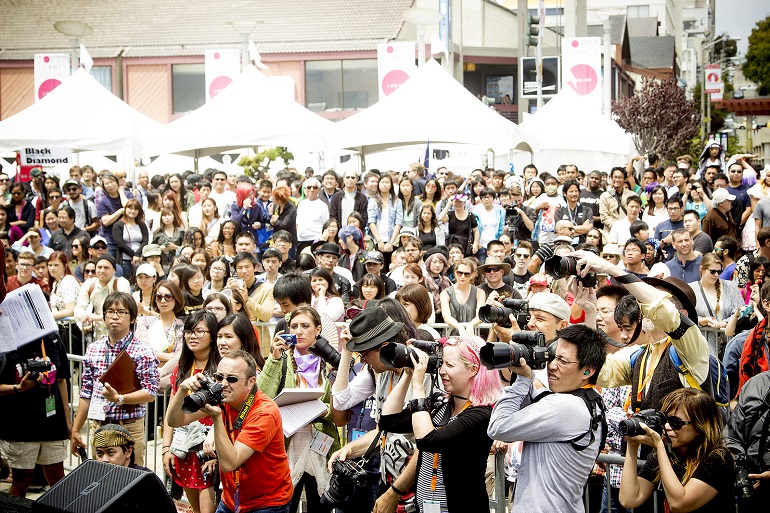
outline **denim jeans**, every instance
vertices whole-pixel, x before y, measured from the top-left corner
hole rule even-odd
[[[282,506],[273,506],[265,508],[256,509],[245,511],[241,509],[241,513],[288,513],[289,509],[289,503]],[[215,513],[235,513],[228,508],[225,504],[223,500],[221,500],[217,508]]]
[[[602,502],[600,512],[603,513],[627,513],[628,510],[622,507],[619,501],[619,488],[611,487],[612,508],[609,512],[607,508],[608,503],[606,481],[607,478],[605,476],[605,482],[603,487]]]

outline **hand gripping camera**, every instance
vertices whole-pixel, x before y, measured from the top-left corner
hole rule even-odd
[[[544,267],[546,274],[558,279],[562,278],[566,278],[570,276],[576,276],[578,281],[585,287],[590,288],[595,287],[597,283],[596,274],[591,272],[580,278],[577,272],[577,260],[575,257],[554,255],[544,262]]]
[[[224,385],[215,381],[211,378],[207,376],[206,380],[201,382],[201,389],[185,398],[182,407],[183,413],[191,414],[196,412],[206,405],[217,406],[221,406],[223,398],[222,390]]]
[[[34,381],[38,379],[41,374],[52,370],[52,362],[47,358],[29,358],[31,359],[24,360],[17,364],[17,371],[20,377],[24,377],[28,372],[30,374],[29,379]]]
[[[753,487],[755,480],[749,479],[748,475],[762,472],[755,459],[747,454],[737,454],[733,456],[735,464],[735,468],[734,489],[739,499],[748,499],[755,492]]]
[[[484,305],[479,310],[479,317],[482,322],[487,323],[496,323],[501,326],[508,328],[512,326],[509,316],[514,313],[518,326],[526,326],[530,318],[528,301],[519,299],[502,299],[503,307],[497,307],[490,305]]]
[[[521,357],[525,358],[527,365],[534,369],[542,369],[554,358],[557,344],[555,341],[546,347],[545,336],[542,332],[531,331],[513,332],[511,343],[494,343],[488,342],[479,351],[481,363],[488,369],[503,369],[513,366],[519,366]]]
[[[332,463],[332,473],[329,487],[325,493],[320,497],[320,504],[324,509],[329,511],[345,503],[346,499],[352,495],[356,485],[361,487],[366,485],[366,472],[363,470],[360,462],[334,460]]]
[[[435,341],[429,341],[415,340],[411,347],[396,343],[388,344],[384,346],[380,349],[380,361],[390,368],[412,368],[413,364],[410,355],[414,354],[412,347],[422,350],[429,355],[429,359],[427,367],[427,373],[433,373],[438,371],[442,364],[442,347],[440,343]]]

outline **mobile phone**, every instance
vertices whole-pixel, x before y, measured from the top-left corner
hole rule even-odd
[[[293,334],[282,334],[278,336],[283,339],[289,346],[295,346],[297,342],[297,336]]]

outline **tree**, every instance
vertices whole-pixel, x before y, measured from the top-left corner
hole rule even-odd
[[[619,125],[632,134],[635,145],[640,154],[654,153],[666,160],[687,152],[692,139],[698,134],[700,119],[696,112],[695,102],[686,98],[685,91],[679,87],[675,79],[660,81],[643,77],[641,91],[630,97],[613,102],[612,110]]]
[[[252,157],[245,156],[240,159],[238,165],[244,168],[244,173],[251,177],[258,178],[261,173],[267,173],[271,163],[279,158],[283,160],[286,165],[295,158],[285,147],[278,146],[266,149],[256,154]]]
[[[759,94],[764,95],[770,93],[770,15],[767,18],[757,23],[748,39],[749,43],[746,55],[746,60],[742,68],[744,76],[758,85],[758,90]]]

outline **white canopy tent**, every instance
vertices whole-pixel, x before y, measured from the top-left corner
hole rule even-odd
[[[152,142],[146,146],[145,156],[173,153],[196,157],[211,155],[230,150],[258,146],[287,146],[318,150],[323,149],[323,134],[333,123],[310,111],[286,95],[285,91],[268,79],[253,65],[249,65],[235,80],[208,103],[183,117],[160,128],[151,135]]]
[[[431,59],[394,92],[369,108],[338,123],[326,134],[329,147],[355,149],[367,154],[374,153],[396,147],[425,145],[429,140],[431,146],[443,143],[455,143],[477,145],[482,153],[491,148],[497,153],[505,153],[521,144],[521,149],[528,149],[516,125],[485,105],[441,67],[439,63]]]
[[[121,155],[138,158],[141,154],[144,135],[162,125],[135,110],[102,86],[83,68],[79,68],[76,72],[38,102],[24,110],[0,122],[0,150],[18,150],[23,147],[66,147],[76,151],[97,151],[107,155]]]
[[[604,116],[601,112],[586,105],[583,99],[569,88],[565,88],[533,115],[528,117],[518,126],[527,140],[531,141],[534,155],[523,152],[514,152],[514,164],[517,170],[532,161],[540,171],[555,172],[560,164],[575,164],[584,171],[599,170],[607,171],[614,166],[625,166],[631,155],[636,152],[631,135],[624,130],[614,121]]]

